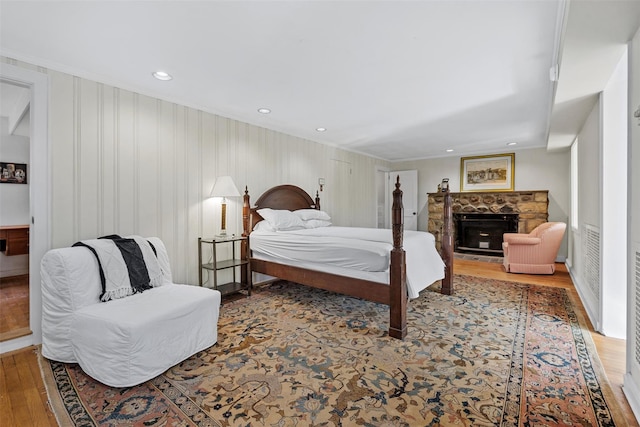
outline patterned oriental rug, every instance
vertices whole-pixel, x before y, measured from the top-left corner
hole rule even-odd
[[[388,309],[382,305],[282,282],[257,290],[253,296],[222,305],[218,343],[141,386],[119,389],[107,387],[85,375],[78,366],[42,360],[43,373],[54,411],[62,426],[392,426],[617,426],[626,425],[605,378],[588,331],[564,290],[467,276],[455,276],[456,296],[444,296],[430,288],[410,303],[407,338],[403,341],[387,337]]]

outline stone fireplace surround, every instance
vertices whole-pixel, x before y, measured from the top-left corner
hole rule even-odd
[[[450,193],[452,198],[452,213],[518,213],[518,233],[529,233],[537,226],[548,221],[548,207],[549,203],[548,190],[538,190],[534,191],[492,192],[476,192]],[[443,221],[444,193],[428,193],[428,231],[435,236],[437,250],[441,248]]]

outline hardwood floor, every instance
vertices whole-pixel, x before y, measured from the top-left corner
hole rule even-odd
[[[1,364],[0,381],[0,424],[4,427],[43,426],[57,426],[56,419],[49,407],[47,394],[42,379],[34,347],[25,349],[1,355],[0,360]]]
[[[0,279],[0,341],[11,339],[26,335],[31,333],[29,326],[29,275],[11,276]]]
[[[48,406],[46,392],[41,377],[34,348],[28,348],[14,352],[0,355],[1,366],[0,379],[0,423],[3,427],[16,426],[57,426],[56,421]],[[454,270],[455,274],[461,274],[559,287],[567,289],[577,309],[581,311],[583,317],[588,323],[588,318],[580,302],[570,277],[564,265],[558,264],[558,271],[552,276],[544,276],[504,273],[501,264],[456,259]],[[625,341],[601,336],[589,324],[589,328],[610,383],[621,406],[629,426],[640,427],[633,414],[622,391],[625,362]]]

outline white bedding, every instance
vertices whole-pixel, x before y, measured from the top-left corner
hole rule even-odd
[[[380,229],[331,226],[291,231],[252,231],[250,239],[250,246],[254,257],[284,264],[289,264],[388,284],[389,257],[392,246],[392,232],[388,229]],[[409,298],[416,298],[423,289],[444,277],[444,263],[435,248],[435,239],[430,233],[414,231],[404,231],[403,247],[406,252],[406,273],[408,294]]]

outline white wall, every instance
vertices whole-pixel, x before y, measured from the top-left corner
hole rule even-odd
[[[22,225],[29,224],[30,211],[29,202],[29,183],[25,184],[0,184],[0,225]],[[12,135],[8,133],[8,118],[0,116],[0,161],[4,162],[27,163],[29,174],[30,142],[28,137]],[[7,256],[0,251],[0,277],[6,277],[28,273],[28,255],[21,255]]]
[[[543,148],[515,151],[515,190],[519,191],[538,190],[549,190],[549,221],[560,221],[568,223],[570,208],[570,151],[550,152]],[[427,193],[437,191],[437,185],[445,178],[449,178],[450,190],[457,193],[460,189],[460,156],[429,159],[392,163],[393,170],[418,169],[418,204],[419,208],[418,229],[427,230],[428,213],[427,208]],[[562,259],[567,257],[567,237],[566,234],[558,255]]]
[[[627,115],[629,122],[628,159],[628,222],[628,240],[627,247],[628,258],[627,294],[628,300],[627,307],[628,311],[626,372],[623,389],[636,417],[640,420],[640,328],[640,307],[638,303],[640,288],[640,219],[640,118],[633,118],[633,113],[640,109],[640,29],[635,35],[629,46],[629,106]]]
[[[601,145],[602,191],[601,257],[602,263],[601,317],[602,324],[601,332],[607,336],[623,339],[626,337],[626,280],[627,262],[626,258],[627,228],[626,218],[627,200],[625,196],[627,192],[627,145],[628,121],[627,117],[628,105],[627,99],[628,85],[627,81],[628,67],[626,50],[602,93],[602,141]]]
[[[626,223],[627,165],[627,59],[623,56],[578,135],[578,225],[569,231],[572,242],[572,255],[570,270],[574,283],[592,323],[596,330],[608,336],[622,338],[626,337],[626,249],[627,227]],[[589,237],[598,236],[595,240]]]
[[[79,240],[112,233],[158,236],[165,242],[170,256],[175,280],[183,283],[198,284],[197,237],[214,235],[220,222],[220,207],[207,197],[217,176],[230,174],[240,189],[248,188],[253,201],[269,187],[286,183],[301,186],[315,197],[319,176],[326,179],[324,190],[320,195],[322,208],[341,220],[335,225],[354,224],[376,227],[375,169],[377,165],[387,166],[386,162],[280,133],[62,73],[3,58],[8,63],[46,73],[49,77],[49,119],[52,184],[52,247],[65,247]],[[227,214],[228,233],[241,233],[241,199],[230,201]]]
[[[589,265],[585,261],[584,234],[586,226],[594,227],[599,233],[601,222],[601,195],[600,178],[601,174],[600,157],[600,144],[601,132],[600,114],[602,101],[598,99],[578,135],[578,224],[570,230],[569,237],[572,241],[572,258],[570,264],[570,270],[574,283],[588,314],[596,329],[600,326],[597,322],[600,316],[600,293],[598,284],[590,284],[588,279]]]

